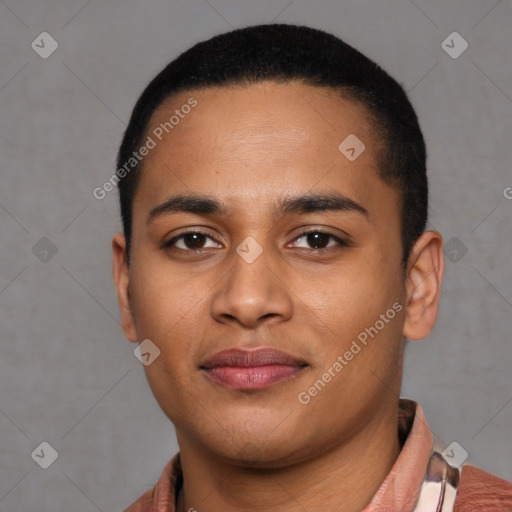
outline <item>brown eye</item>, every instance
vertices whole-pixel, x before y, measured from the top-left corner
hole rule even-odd
[[[182,236],[182,238],[185,246],[190,249],[197,249],[202,247],[205,242],[207,237],[200,233],[188,233]]]
[[[181,234],[165,242],[161,247],[165,249],[174,249],[184,251],[200,251],[207,248],[216,247],[216,244],[221,244],[217,240],[210,235],[199,231],[189,231]],[[215,244],[209,246],[205,245],[209,240],[215,242]]]
[[[323,248],[327,246],[329,242],[330,236],[324,233],[318,232],[308,233],[306,236],[307,242],[316,249]]]
[[[312,230],[301,233],[295,240],[296,244],[304,241],[308,246],[302,246],[296,245],[297,247],[314,250],[319,252],[323,250],[327,250],[336,246],[347,246],[348,244],[342,239],[330,233],[319,230]]]

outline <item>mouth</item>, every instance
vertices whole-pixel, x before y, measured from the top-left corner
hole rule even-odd
[[[269,347],[260,347],[251,350],[243,349],[226,350],[216,354],[201,364],[200,369],[211,381],[229,388],[241,390],[252,390],[263,389],[292,378],[308,366],[305,362],[290,355]]]

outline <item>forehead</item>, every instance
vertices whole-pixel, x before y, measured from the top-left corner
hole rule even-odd
[[[149,204],[157,204],[172,192],[194,192],[220,195],[235,202],[243,196],[245,203],[249,200],[262,201],[285,191],[337,188],[357,196],[360,201],[365,199],[375,201],[371,196],[388,188],[378,176],[377,155],[379,151],[380,139],[375,133],[367,111],[357,102],[330,88],[291,83],[263,82],[247,86],[213,87],[183,92],[168,99],[154,112],[145,134],[154,140],[155,146],[142,162],[142,174],[137,193]]]

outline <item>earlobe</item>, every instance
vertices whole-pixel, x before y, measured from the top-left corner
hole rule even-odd
[[[407,300],[403,336],[408,339],[417,340],[425,338],[433,329],[437,316],[440,297],[441,284],[444,271],[444,259],[442,251],[442,236],[436,231],[425,231],[414,245],[409,259],[406,283]]]
[[[113,262],[113,279],[116,287],[117,295],[120,311],[120,315],[121,325],[126,338],[132,342],[137,341],[137,336],[134,319],[131,309],[129,290],[129,274],[126,256],[126,241],[123,233],[117,233],[112,240]]]

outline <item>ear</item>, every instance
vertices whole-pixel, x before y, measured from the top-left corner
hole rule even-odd
[[[444,273],[444,257],[442,251],[442,237],[440,233],[432,230],[424,232],[416,242],[409,257],[406,280],[406,287],[407,299],[405,320],[403,332],[403,336],[408,339],[417,340],[425,338],[433,329],[437,316],[439,304],[442,278]]]
[[[113,259],[113,279],[116,287],[118,300],[120,311],[121,326],[127,339],[132,342],[137,341],[137,336],[134,318],[130,307],[129,284],[129,271],[126,256],[126,241],[123,233],[119,233],[114,236],[112,241]]]

